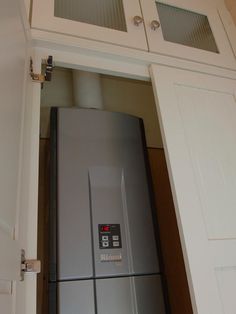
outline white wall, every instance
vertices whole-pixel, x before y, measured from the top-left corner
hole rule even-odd
[[[151,84],[148,82],[139,81],[116,77],[101,75],[101,80],[105,110],[128,113],[142,118],[144,122],[147,143],[148,147],[162,147],[162,143],[157,116],[153,93]],[[51,82],[46,82],[42,91],[41,102],[42,109],[41,110],[41,137],[48,137],[49,121],[49,114],[50,106],[74,106],[73,96],[72,71],[67,69],[59,68],[55,68],[53,74],[53,78]]]

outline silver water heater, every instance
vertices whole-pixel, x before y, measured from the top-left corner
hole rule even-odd
[[[143,129],[141,119],[129,115],[90,109],[66,108],[53,108],[51,114],[51,196],[50,231],[50,314],[165,314],[160,272],[158,260],[149,192],[144,148],[145,144]]]

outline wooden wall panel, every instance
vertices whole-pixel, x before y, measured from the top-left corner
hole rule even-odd
[[[161,246],[164,268],[164,272],[167,284],[169,301],[172,314],[193,314],[185,269],[182,251],[173,202],[164,152],[164,149],[149,149],[148,151],[150,165],[153,184],[153,187],[156,204]]]
[[[231,14],[235,24],[236,26],[236,1],[234,0],[225,0],[226,7],[227,7]]]
[[[49,139],[41,139],[40,142],[39,170],[39,188],[38,211],[38,257],[41,262],[41,272],[38,276],[37,285],[37,314],[48,314],[48,261],[49,263],[48,254],[48,222],[49,200]]]

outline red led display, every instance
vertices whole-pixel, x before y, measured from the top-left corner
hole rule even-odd
[[[101,226],[101,231],[104,232],[110,232],[110,226]]]

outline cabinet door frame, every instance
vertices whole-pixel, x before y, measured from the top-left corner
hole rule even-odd
[[[154,30],[151,29],[151,21],[156,20],[160,21],[160,20],[156,6],[156,0],[141,0],[141,2],[144,18],[147,36],[150,52],[158,53],[184,59],[191,60],[207,64],[230,68],[231,69],[236,69],[236,62],[223,24],[219,15],[218,8],[212,4],[200,0],[196,1],[182,0],[160,0],[158,2],[194,12],[207,16],[210,26],[214,36],[219,53],[210,52],[200,49],[190,47],[176,43],[166,41],[163,36],[161,24],[158,29]]]
[[[147,44],[143,22],[139,26],[135,26],[133,20],[134,16],[142,16],[140,5],[138,0],[123,0],[124,11],[127,29],[127,32],[107,28],[103,27],[56,17],[54,15],[54,0],[33,0],[32,14],[31,27],[37,29],[69,35],[77,37],[90,39],[98,41],[105,42],[147,51]]]

